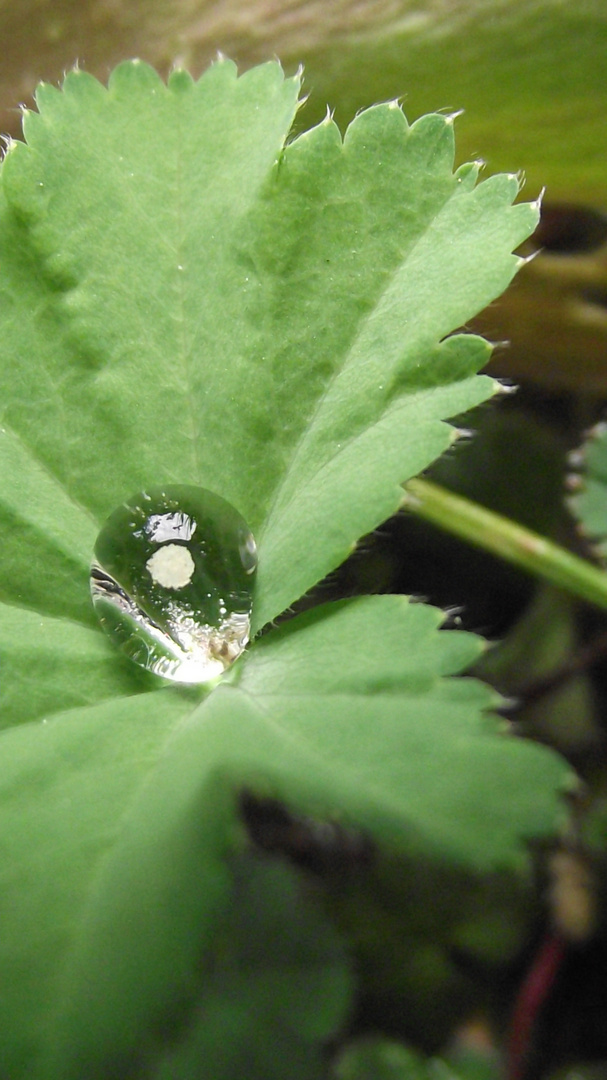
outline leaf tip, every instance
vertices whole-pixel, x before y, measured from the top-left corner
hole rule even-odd
[[[517,271],[528,264],[535,260],[536,257],[541,253],[541,249],[537,249],[528,254],[524,256],[517,256]]]
[[[450,605],[441,610],[442,617],[439,624],[440,628],[452,630],[461,628],[462,624],[462,616],[465,610],[463,605]],[[478,639],[482,641],[484,639]]]
[[[509,380],[500,378],[495,380],[496,394],[511,395],[517,393],[519,388],[517,384]]]
[[[565,479],[565,488],[567,493],[571,495],[577,494],[585,489],[585,481],[583,476],[577,472],[571,472],[566,474]]]
[[[16,141],[10,135],[0,135],[0,163],[15,149]]]
[[[472,428],[453,427],[450,436],[450,444],[453,445],[457,442],[466,441],[470,441],[475,437],[476,433]]]
[[[170,71],[167,83],[168,89],[172,91],[182,92],[190,90],[194,84],[194,80],[189,71],[186,69],[183,58],[175,60]]]
[[[187,71],[187,67],[184,55],[177,54],[171,63],[169,71],[169,76],[177,72]]]
[[[536,199],[529,202],[530,208],[534,210],[539,216],[541,212],[542,205],[545,192],[545,187],[543,187],[539,193]]]
[[[138,92],[145,94],[149,93],[156,94],[160,89],[165,90],[167,86],[156,70],[148,63],[136,57],[118,64],[112,71],[109,76],[107,89],[111,96],[119,98]],[[96,89],[105,93],[105,87],[90,77],[91,81],[97,84]],[[81,77],[86,73],[80,73]]]
[[[46,91],[52,89],[54,93],[49,96],[49,103],[54,103],[54,94],[77,97],[80,101],[84,96],[92,101],[106,96],[106,87],[92,75],[81,68],[77,60],[72,66],[65,74],[59,91],[48,87],[48,84],[42,84]],[[40,109],[39,97],[36,93],[36,101]]]

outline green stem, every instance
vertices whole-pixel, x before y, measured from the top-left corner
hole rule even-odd
[[[515,522],[465,498],[424,479],[416,478],[406,483],[403,508],[453,534],[591,603],[607,609],[607,574],[553,542]]]

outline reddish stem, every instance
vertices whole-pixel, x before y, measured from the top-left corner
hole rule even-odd
[[[561,935],[549,932],[544,938],[521,985],[516,1000],[511,1022],[507,1056],[507,1080],[524,1080],[539,1016],[551,992],[562,964],[566,950],[566,943]]]

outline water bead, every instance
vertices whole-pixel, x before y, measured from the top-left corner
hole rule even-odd
[[[106,522],[96,541],[90,579],[93,604],[102,626],[116,646],[135,663],[161,677],[181,683],[204,683],[222,674],[243,651],[249,639],[253,584],[257,562],[255,541],[245,520],[231,504],[210,490],[190,486],[168,486],[139,493],[116,509]]]

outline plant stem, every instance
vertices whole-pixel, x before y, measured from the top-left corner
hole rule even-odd
[[[555,543],[511,520],[427,480],[416,478],[406,482],[403,508],[449,532],[575,595],[581,599],[603,608],[607,608],[607,573]]]
[[[542,1010],[547,1003],[553,990],[566,955],[566,947],[564,939],[557,934],[549,932],[542,942],[518,993],[511,1025],[508,1049],[508,1061],[507,1076],[508,1080],[524,1080],[532,1056],[534,1036],[537,1036],[538,1024]]]

